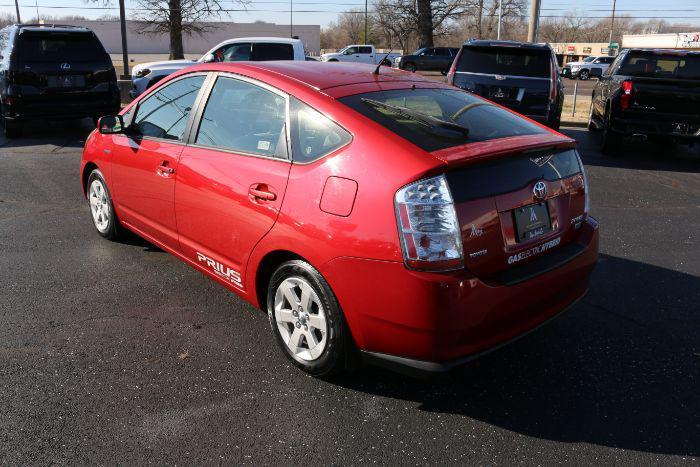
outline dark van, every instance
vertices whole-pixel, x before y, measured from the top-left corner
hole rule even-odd
[[[6,137],[13,137],[19,133],[22,122],[41,118],[59,119],[92,117],[93,119],[118,112],[120,108],[120,97],[115,70],[109,56],[92,30],[80,27],[47,24],[29,25],[10,25],[0,30],[0,112]]]
[[[549,45],[508,41],[470,40],[464,43],[448,74],[449,83],[482,96],[554,129],[559,128],[564,98],[563,88],[554,52]]]

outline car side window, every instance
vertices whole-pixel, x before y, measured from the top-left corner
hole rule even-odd
[[[286,99],[278,94],[249,82],[227,77],[219,77],[214,85],[203,113],[195,141],[196,144],[214,147],[241,153],[287,159],[287,143],[285,127],[286,121]]]
[[[352,136],[344,129],[327,117],[309,106],[294,98],[290,98],[290,108],[292,117],[292,133],[293,161],[305,163],[314,161],[346,145],[352,140]]]
[[[364,47],[364,46],[359,48],[359,53],[362,54],[371,54],[372,52],[372,48],[370,47]]]
[[[360,48],[356,47],[351,47],[347,49],[345,53],[348,54],[355,54],[359,53],[358,50]]]
[[[236,43],[223,46],[214,52],[215,60],[217,62],[249,61],[251,53],[251,43]]]
[[[440,49],[435,49],[435,55],[442,56],[450,56],[450,53],[449,49],[439,48]]]
[[[196,75],[177,80],[164,86],[139,103],[132,127],[138,135],[165,139],[183,141],[185,132],[189,118],[190,112],[205,78],[205,75]]]

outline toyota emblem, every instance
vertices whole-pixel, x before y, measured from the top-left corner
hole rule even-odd
[[[533,190],[533,194],[535,198],[540,199],[544,199],[547,193],[547,188],[545,183],[541,181],[539,181],[534,185]]]
[[[62,63],[60,66],[61,69],[64,70],[70,70],[71,66],[69,63]]]

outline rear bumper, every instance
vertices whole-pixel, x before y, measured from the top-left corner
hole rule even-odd
[[[355,342],[367,359],[390,365],[431,372],[445,371],[525,335],[570,307],[587,292],[591,273],[597,261],[598,249],[598,229],[596,220],[588,219],[582,226],[578,241],[582,250],[567,261],[531,274],[522,281],[499,282],[477,278],[466,271],[447,273],[425,273],[407,270],[402,263],[378,261],[354,258],[339,258],[328,263],[322,272],[335,292],[344,311]]]
[[[78,94],[61,96],[51,95],[26,98],[15,98],[12,106],[3,106],[4,118],[14,122],[41,119],[98,117],[103,115],[116,114],[120,109],[120,99],[118,93],[102,93],[98,94]]]
[[[634,135],[638,134],[650,136],[669,136],[681,140],[692,142],[700,141],[700,118],[692,116],[682,115],[656,114],[639,117],[632,115],[615,116],[612,120],[611,125],[613,131],[625,135]]]

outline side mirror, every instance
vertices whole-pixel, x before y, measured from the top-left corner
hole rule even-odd
[[[105,134],[118,134],[124,132],[124,127],[123,120],[121,115],[112,115],[110,116],[104,116],[98,119],[97,127],[100,133]]]
[[[215,62],[215,58],[214,54],[208,53],[210,54],[205,55],[202,61],[205,63],[210,63]]]
[[[602,69],[600,68],[592,68],[590,71],[590,76],[600,78],[602,75]]]

